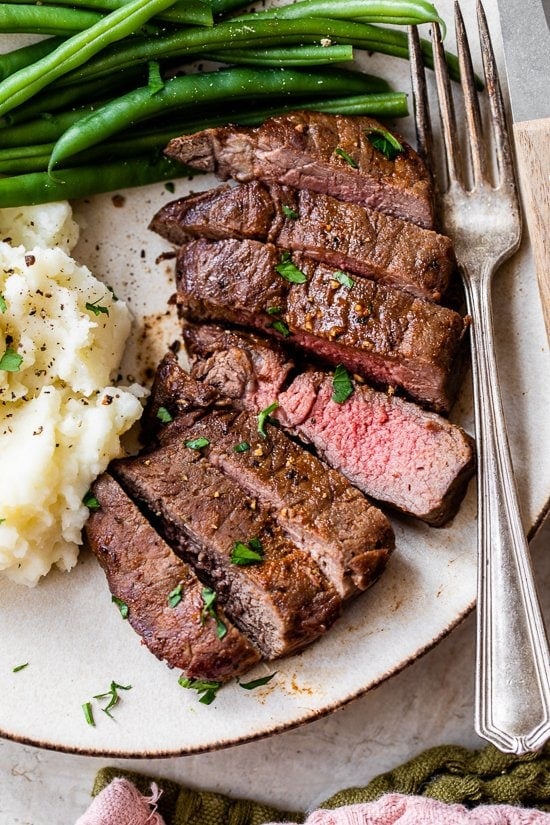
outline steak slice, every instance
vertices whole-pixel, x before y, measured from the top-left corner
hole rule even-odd
[[[436,414],[421,410],[416,405],[398,398],[390,398],[365,386],[355,386],[355,392],[343,406],[332,401],[332,378],[323,373],[311,371],[298,376],[286,391],[279,396],[281,423],[305,441],[313,444],[319,456],[341,472],[360,489],[377,500],[385,502],[434,526],[442,526],[455,515],[475,468],[475,454],[471,438],[461,429]]]
[[[342,598],[348,598],[369,587],[380,575],[395,544],[393,531],[386,517],[340,474],[330,469],[277,428],[269,427],[267,439],[258,432],[258,417],[235,409],[203,408],[203,417],[195,418],[196,398],[200,395],[196,382],[181,370],[174,357],[167,356],[160,374],[166,374],[170,362],[172,374],[179,372],[179,393],[170,404],[180,417],[159,432],[159,439],[162,444],[172,440],[206,439],[209,443],[202,451],[210,463],[246,490],[249,495],[270,510],[276,521],[296,545],[311,555]],[[188,422],[189,410],[195,420],[191,427]]]
[[[212,466],[199,450],[188,447],[181,438],[176,438],[157,450],[135,458],[117,460],[111,464],[111,470],[126,490],[157,519],[160,531],[173,549],[213,588],[231,621],[248,637],[265,658],[272,659],[302,647],[326,631],[340,614],[341,599],[309,555],[292,544],[266,510],[229,478]],[[231,562],[232,551],[238,541],[247,545],[253,538],[261,542],[263,561],[250,566],[241,566]]]
[[[332,364],[339,364],[383,387],[388,385],[400,387],[413,399],[440,412],[449,412],[461,377],[457,364],[467,323],[458,313],[364,279],[357,279],[351,289],[338,281],[336,271],[296,252],[282,267],[294,264],[305,283],[289,283],[276,269],[281,266],[281,256],[274,246],[250,240],[213,241],[201,239],[190,242],[179,249],[176,267],[178,302],[185,317],[192,320],[227,321],[259,329],[280,338],[280,331],[294,345]]]
[[[326,195],[253,181],[237,187],[224,186],[167,203],[153,217],[150,228],[177,245],[199,236],[215,239],[235,238],[268,241],[279,247],[304,253],[314,259],[405,291],[425,300],[440,301],[448,289],[456,264],[451,240],[430,230],[423,229],[412,223],[355,204],[345,203]]]
[[[337,469],[366,494],[425,521],[433,526],[442,526],[455,515],[475,469],[475,452],[472,439],[458,426],[405,400],[376,391],[364,385],[354,383],[354,393],[343,405],[332,402],[332,382],[330,377],[318,371],[305,372],[288,381],[286,391],[273,370],[274,381],[264,370],[255,371],[255,364],[274,363],[289,376],[293,365],[276,343],[252,334],[222,330],[218,327],[202,325],[184,329],[187,347],[197,358],[193,366],[193,376],[250,411],[258,411],[257,397],[277,399],[280,407],[273,413],[282,425],[302,440],[313,445],[317,453],[332,467]],[[242,362],[248,365],[249,375],[237,385],[223,379],[241,352]],[[173,357],[166,357],[160,379],[168,372],[182,371]]]
[[[433,194],[428,172],[421,159],[408,144],[401,142],[403,149],[392,161],[373,146],[368,137],[373,132],[387,131],[379,122],[367,117],[350,117],[307,111],[297,111],[270,118],[259,127],[249,128],[234,125],[209,129],[172,139],[165,150],[168,156],[184,164],[214,173],[223,180],[233,178],[243,183],[255,179],[328,194],[341,200],[360,204],[429,228],[434,226]]]
[[[187,565],[175,555],[111,476],[104,474],[94,483],[93,492],[100,504],[100,509],[91,512],[85,530],[88,544],[105,572],[111,593],[128,606],[128,620],[152,653],[173,667],[181,668],[189,678],[224,681],[243,673],[260,660],[260,655],[250,643],[228,620],[220,609],[219,616],[227,630],[222,639],[217,636],[215,623],[210,617],[204,622],[201,617],[204,606],[201,583]],[[180,601],[172,608],[167,597],[175,588],[181,588]]]
[[[157,435],[161,427],[158,412],[160,407],[166,408],[173,417],[180,416],[185,412],[186,419],[190,425],[202,414],[202,408],[212,406],[222,398],[238,400],[245,397],[250,400],[246,407],[254,414],[269,406],[286,384],[289,374],[295,367],[278,346],[266,346],[266,338],[250,333],[239,334],[227,332],[217,325],[186,328],[185,337],[187,343],[196,334],[201,338],[197,341],[198,353],[205,346],[209,352],[224,351],[225,357],[210,365],[208,382],[195,381],[191,396],[189,392],[189,376],[179,365],[176,357],[170,352],[166,354],[157,367],[149,399],[140,422],[147,438]]]

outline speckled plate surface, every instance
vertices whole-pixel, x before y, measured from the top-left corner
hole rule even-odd
[[[198,752],[266,736],[324,715],[366,691],[407,665],[442,638],[471,609],[475,598],[476,560],[476,518],[475,491],[473,483],[458,516],[449,528],[435,530],[411,520],[392,517],[398,547],[382,579],[350,607],[327,636],[302,653],[277,662],[277,674],[268,686],[247,692],[234,683],[224,688],[210,707],[198,703],[196,695],[177,686],[179,674],[155,659],[113,606],[103,573],[93,557],[85,550],[71,574],[52,573],[33,591],[0,580],[0,735],[45,747],[87,754],[144,757]],[[134,331],[122,370],[125,377],[146,381],[166,348],[178,335],[177,323],[166,302],[173,291],[171,262],[154,262],[168,246],[146,229],[153,212],[174,195],[160,185],[75,203],[75,214],[82,226],[82,237],[75,255],[128,302],[135,316]],[[526,531],[534,529],[550,495],[550,417],[541,413],[550,408],[547,346],[529,246],[525,241],[520,251],[500,272],[494,298],[496,333],[502,388]],[[96,711],[96,727],[87,725],[80,707],[94,695],[106,691],[112,680],[133,687],[124,693],[113,719]],[[376,56],[363,62],[370,72],[384,74],[398,88],[409,89],[406,63]],[[451,418],[472,432],[470,387],[467,380]],[[213,177],[177,181],[175,196],[216,185]],[[274,665],[259,665],[249,678],[270,674]],[[11,668],[24,661],[30,664],[16,675]],[[438,3],[443,12],[449,12],[450,2]],[[398,124],[409,135],[410,124]]]

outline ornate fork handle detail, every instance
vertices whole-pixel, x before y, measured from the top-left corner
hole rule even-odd
[[[489,281],[477,287],[465,273],[465,283],[470,313],[477,320],[472,329],[472,370],[477,389],[475,396],[475,419],[478,449],[478,516],[479,520],[476,711],[476,731],[506,752],[522,753],[540,748],[550,734],[550,686],[548,672],[548,649],[543,622],[537,599],[526,540],[521,522],[503,413],[493,344]]]

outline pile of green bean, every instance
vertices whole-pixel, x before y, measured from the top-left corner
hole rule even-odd
[[[426,0],[303,0],[263,11],[243,12],[243,0],[44,0],[37,6],[21,0],[0,4],[0,31],[48,35],[45,39],[0,55],[0,207],[25,205],[90,195],[192,174],[161,155],[164,145],[176,135],[227,122],[256,125],[266,117],[293,108],[312,108],[328,112],[391,118],[407,115],[406,95],[392,90],[386,81],[349,68],[333,67],[337,63],[353,61],[354,48],[408,58],[406,32],[383,24],[419,24],[440,20],[434,6]],[[198,59],[224,64],[212,70],[196,71]],[[430,44],[423,43],[426,61],[431,62]],[[457,74],[456,60],[450,57],[451,71]]]

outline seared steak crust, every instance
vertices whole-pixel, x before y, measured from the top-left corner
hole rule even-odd
[[[325,374],[311,369],[289,379],[284,387],[266,371],[255,372],[255,364],[275,363],[283,366],[287,375],[291,375],[292,364],[276,343],[249,333],[223,330],[216,326],[202,325],[184,329],[184,335],[188,349],[195,357],[192,373],[200,381],[215,388],[223,396],[231,393],[232,403],[254,412],[261,408],[256,405],[256,397],[278,399],[279,407],[273,414],[285,428],[312,446],[328,464],[341,472],[364,493],[436,526],[441,526],[455,515],[475,468],[475,453],[472,439],[458,426],[405,400],[376,391],[364,385],[355,383],[353,395],[342,405],[332,402],[332,379]],[[250,372],[237,386],[223,380],[240,353]],[[164,371],[176,373],[182,370],[170,355],[165,361]]]
[[[112,462],[111,469],[124,488],[158,520],[159,529],[172,548],[195,568],[199,575],[215,590],[226,613],[242,632],[249,637],[265,658],[271,659],[293,651],[309,643],[328,629],[340,613],[341,599],[309,555],[292,544],[266,510],[229,478],[212,466],[199,450],[186,446],[180,434],[158,450],[133,458]],[[240,566],[231,562],[232,550],[236,542],[248,543],[253,538],[259,539],[263,548],[263,562],[252,566]]]
[[[291,334],[288,341],[332,364],[341,364],[354,373],[364,376],[380,386],[392,385],[403,388],[410,397],[440,412],[448,412],[454,399],[458,380],[457,361],[467,323],[458,313],[363,279],[357,279],[351,289],[337,281],[334,270],[295,252],[292,261],[305,278],[305,283],[290,283],[276,271],[282,258],[274,246],[253,241],[211,241],[202,239],[190,242],[179,249],[177,260],[178,303],[188,319],[224,321],[251,326],[276,336],[278,323],[286,324]]]
[[[211,618],[200,620],[203,607],[202,585],[190,568],[176,556],[111,476],[104,474],[94,483],[93,492],[100,504],[100,509],[91,512],[85,529],[88,545],[97,557],[105,572],[111,593],[128,606],[128,621],[153,653],[172,667],[181,668],[189,678],[224,681],[245,672],[260,660],[260,655],[249,642],[228,620],[220,608],[220,617],[228,631],[222,639],[217,636],[215,623]],[[168,595],[181,585],[181,600],[172,608],[169,603]]]
[[[141,420],[146,435],[155,436],[161,427],[157,413],[160,407],[164,407],[175,417],[185,414],[189,426],[202,415],[202,410],[219,402],[219,398],[238,399],[245,397],[251,400],[248,408],[254,413],[268,407],[283,388],[294,365],[278,347],[265,347],[265,339],[252,333],[243,333],[236,336],[237,346],[227,345],[227,337],[232,334],[216,326],[202,325],[200,329],[201,342],[205,346],[205,336],[210,332],[212,337],[210,344],[212,351],[222,349],[227,357],[220,359],[217,365],[210,365],[208,383],[194,382],[193,389],[189,393],[189,379],[173,354],[169,353],[162,359],[157,368],[148,402]],[[188,346],[196,328],[190,327],[183,332]],[[249,342],[249,346],[243,346],[245,340]]]
[[[382,571],[394,546],[394,534],[387,518],[339,473],[328,468],[277,428],[268,427],[268,438],[262,438],[258,431],[257,417],[233,408],[204,409],[204,415],[189,428],[187,412],[196,407],[196,382],[187,376],[187,385],[171,405],[178,410],[179,419],[159,432],[159,442],[164,443],[168,440],[206,438],[209,443],[202,451],[210,463],[236,482],[270,511],[278,523],[297,546],[311,555],[342,598],[347,598],[370,586]],[[172,372],[183,372],[173,359]]]
[[[344,203],[327,195],[253,181],[234,188],[224,186],[166,204],[153,218],[149,227],[176,244],[182,244],[194,237],[251,239],[270,242],[281,248],[303,252],[314,259],[405,291],[425,300],[440,301],[447,291],[456,264],[451,239],[408,222],[355,204]]]
[[[258,128],[232,126],[209,129],[190,135],[185,135],[171,140],[165,152],[168,156],[195,168],[216,173],[223,181],[231,177],[243,183],[255,179],[328,194],[341,200],[360,204],[415,223],[426,228],[433,228],[433,195],[428,173],[420,157],[406,143],[394,160],[389,160],[369,142],[368,133],[386,128],[369,117],[349,117],[306,111],[297,111],[268,119]],[[352,159],[351,165],[345,156]]]

